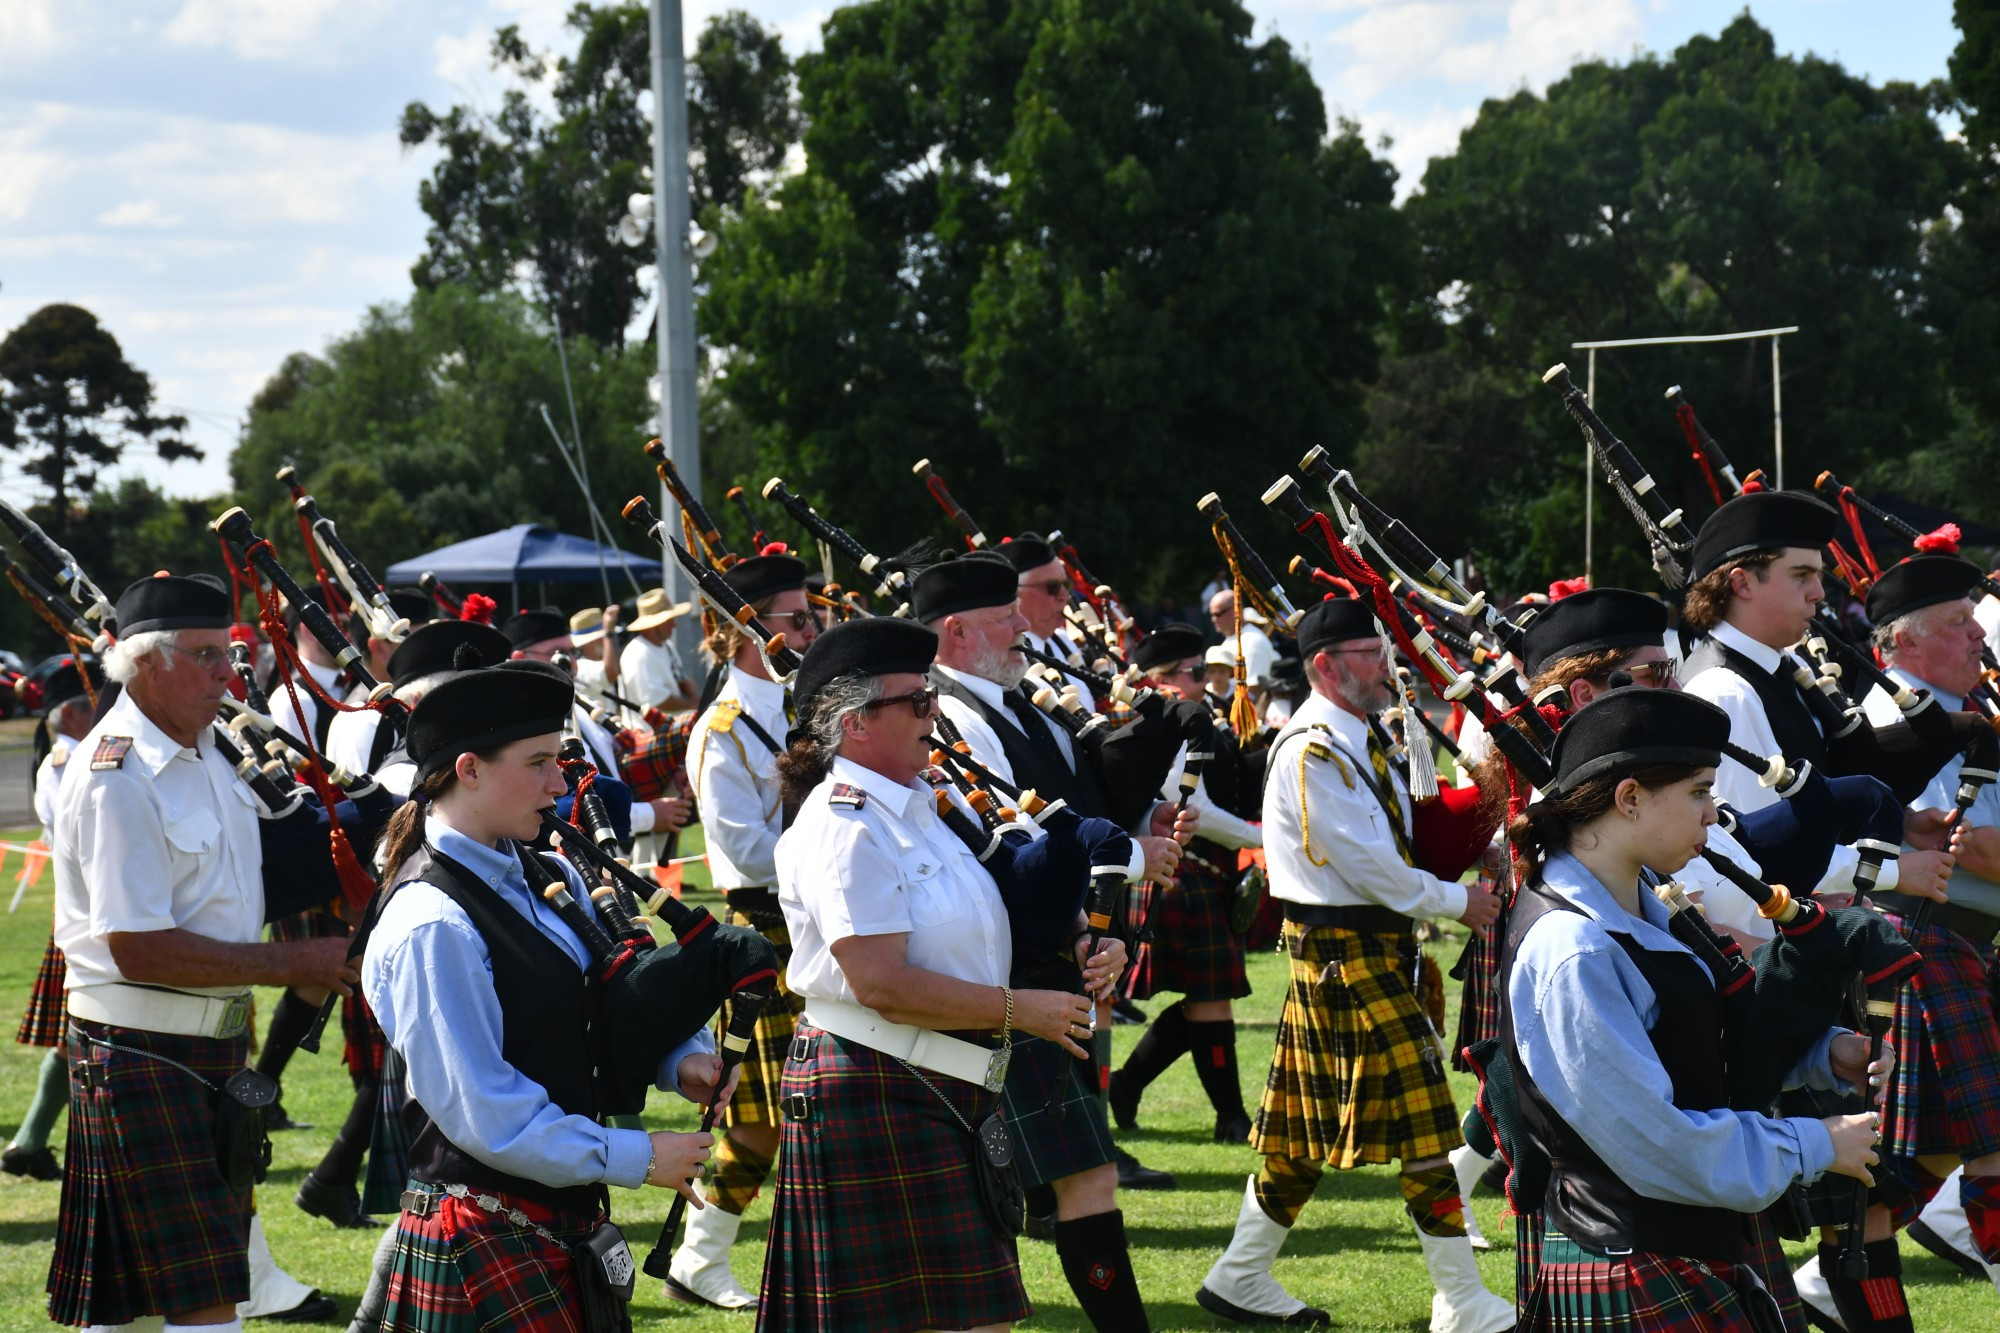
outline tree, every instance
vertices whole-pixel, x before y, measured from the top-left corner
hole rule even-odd
[[[462,104],[441,113],[414,101],[404,111],[399,134],[406,148],[435,142],[442,154],[419,192],[420,205],[432,224],[411,278],[421,290],[451,283],[493,293],[521,286],[557,317],[566,335],[581,335],[615,349],[645,300],[638,271],[654,259],[651,245],[625,246],[614,234],[630,195],[651,190],[652,123],[641,102],[651,82],[647,7],[629,2],[602,5],[576,4],[565,19],[578,44],[574,54],[559,56],[530,49],[515,24],[498,29],[492,48],[493,66],[518,80],[493,115]],[[694,172],[696,214],[736,206],[747,178],[776,166],[797,134],[790,99],[790,68],[777,37],[739,10],[710,18],[690,63],[690,126],[701,153]],[[529,90],[546,82],[554,115],[539,112]]]
[[[727,353],[718,387],[751,427],[765,456],[828,512],[883,549],[908,540],[909,464],[927,454],[997,527],[1064,526],[1126,588],[1207,573],[1214,559],[1191,542],[1160,549],[1159,524],[1186,529],[1201,491],[1249,475],[1275,474],[1313,442],[1347,447],[1363,424],[1358,382],[1373,377],[1381,285],[1395,277],[1402,251],[1389,171],[1346,126],[1329,139],[1320,93],[1282,40],[1251,41],[1252,19],[1235,0],[1083,5],[1073,0],[884,0],[838,10],[825,26],[823,52],[799,59],[807,166],[731,222],[706,270],[700,324]],[[1226,496],[1238,510],[1255,509],[1254,494]]]
[[[148,443],[163,460],[200,459],[202,451],[176,434],[188,425],[183,415],[154,415],[151,377],[128,363],[116,338],[88,311],[75,305],[51,304],[35,312],[0,343],[0,445],[37,450],[24,466],[51,492],[50,522],[58,536],[67,531],[73,492],[90,493],[102,469],[116,463],[131,444]]]

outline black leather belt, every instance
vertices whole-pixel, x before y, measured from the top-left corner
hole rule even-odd
[[[1403,935],[1413,933],[1415,923],[1412,918],[1378,905],[1356,906],[1340,906],[1298,903],[1286,900],[1283,907],[1285,920],[1306,927],[1336,927],[1361,933]]]
[[[1893,891],[1870,893],[1870,900],[1880,909],[1906,919],[1913,917],[1922,903],[1929,906],[1929,924],[1947,929],[1976,945],[1991,943],[2000,931],[2000,918],[1974,908],[1956,903],[1936,903],[1930,900]]]
[[[759,927],[781,926],[785,923],[777,892],[773,889],[764,887],[750,887],[724,890],[724,898],[730,909],[749,918]]]

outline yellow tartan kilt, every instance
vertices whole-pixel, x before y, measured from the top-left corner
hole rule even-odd
[[[1339,1169],[1395,1161],[1411,1162],[1444,1156],[1464,1141],[1446,1078],[1440,1044],[1412,989],[1401,954],[1402,936],[1360,933],[1337,927],[1304,927],[1287,920],[1283,932],[1292,974],[1252,1144],[1260,1154],[1324,1161]]]
[[[780,1086],[797,1020],[804,1010],[804,1001],[789,990],[784,976],[791,954],[789,932],[781,925],[759,927],[761,933],[777,948],[780,966],[775,995],[756,1024],[752,1040],[742,1059],[740,1083],[720,1117],[723,1127],[767,1125],[778,1129],[784,1122],[779,1112]],[[717,1017],[718,1042],[730,1022],[732,1005],[726,1000]],[[728,912],[730,925],[755,925],[751,918],[740,912]]]

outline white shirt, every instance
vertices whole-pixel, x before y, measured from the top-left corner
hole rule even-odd
[[[684,674],[677,651],[670,641],[655,645],[636,635],[624,645],[619,657],[620,671],[618,694],[641,708],[660,706],[669,698],[679,693]]]
[[[584,742],[590,761],[605,777],[622,780],[613,733],[594,716],[589,706],[580,696],[572,706],[572,717],[577,733]],[[653,831],[655,817],[650,802],[633,799],[630,809],[630,829],[635,836]]]
[[[382,713],[376,708],[337,713],[330,724],[324,754],[327,762],[345,767],[350,773],[358,775],[369,772],[369,759],[382,719]]]
[[[1987,595],[1979,598],[1975,606],[1975,620],[1984,629],[1988,649],[2000,655],[2000,599]]]
[[[579,694],[594,703],[602,705],[607,702],[603,694],[609,687],[606,667],[601,659],[594,655],[602,647],[600,642],[580,651],[573,657],[575,685]],[[623,682],[621,677],[619,693],[623,696]]]
[[[908,964],[977,984],[1004,986],[1011,970],[1011,943],[1006,914],[994,881],[969,848],[936,817],[929,787],[919,780],[903,785],[844,758],[836,757],[826,778],[806,797],[791,828],[780,837],[776,850],[777,887],[793,949],[785,978],[790,989],[808,1001],[819,998],[858,1002],[831,950],[835,942],[853,936],[905,934]]]
[[[34,780],[32,802],[45,846],[54,847],[55,800],[66,763],[73,755],[78,740],[63,734],[57,734],[52,739],[50,751],[45,755],[37,769]]]
[[[1301,728],[1275,745],[1268,759],[1262,822],[1272,896],[1289,901],[1336,906],[1380,905],[1416,919],[1463,916],[1467,905],[1466,889],[1406,863],[1398,850],[1388,816],[1376,796],[1367,753],[1367,724],[1316,692],[1298,707],[1292,726]],[[1390,781],[1405,829],[1411,828],[1411,805],[1401,776],[1391,764]],[[1324,725],[1331,738],[1315,728]]]
[[[782,826],[776,754],[740,719],[746,716],[782,747],[789,725],[784,714],[785,687],[731,665],[713,704],[694,722],[689,769],[695,776],[695,793],[701,814],[712,881],[717,889],[768,887],[776,883],[775,850]]]
[[[204,732],[195,748],[181,747],[147,718],[129,693],[122,693],[65,764],[55,807],[56,942],[68,958],[70,989],[122,981],[105,937],[110,933],[182,929],[227,943],[254,943],[262,933],[264,909],[258,803]],[[218,995],[241,992],[240,986],[213,988]]]
[[[939,706],[958,728],[972,751],[974,759],[1011,785],[1019,785],[997,734],[988,723],[984,714],[966,702],[947,694],[940,697]],[[931,668],[975,695],[1019,730],[1018,719],[1005,700],[1006,691],[998,683],[939,663]],[[1076,756],[1071,738],[1061,725],[1038,710],[1034,710],[1057,743],[1072,771],[1076,768]]]
[[[1199,814],[1198,836],[1229,848],[1262,847],[1263,835],[1261,826],[1224,810],[1209,797],[1203,780],[1198,780],[1187,807]],[[1160,794],[1163,801],[1178,802],[1180,795],[1180,784],[1185,770],[1188,747],[1183,743]]]
[[[315,727],[321,705],[318,699],[306,685],[295,677],[294,686],[299,705],[296,710],[291,703],[291,692],[275,679],[269,694],[273,718],[281,726],[296,733],[302,739],[316,742]],[[331,698],[342,699],[342,694],[338,687],[340,668],[325,667],[302,661],[305,670]],[[308,632],[301,628],[298,632],[303,635]]]
[[[1023,637],[1028,646],[1043,654],[1068,662],[1078,657],[1078,651],[1070,637],[1060,630],[1046,639],[1035,635],[1032,631],[1024,632]],[[1065,670],[1062,674],[1068,683],[1075,685],[1082,700],[1089,702],[1095,698],[1094,688],[1089,682]]]
[[[2000,885],[1955,865],[1946,884],[1949,900],[2000,916]],[[1964,755],[1955,753],[1908,808],[1914,810],[1950,810],[1954,807]],[[2000,783],[1981,786],[1977,799],[1965,817],[1968,827],[1989,827],[2000,823]],[[1892,664],[1886,669],[1889,676],[1907,688],[1928,690],[1935,698],[1936,704],[1952,712],[1965,709],[1964,699],[1927,682]],[[1863,700],[1864,711],[1872,725],[1885,726],[1899,720],[1902,714],[1892,698],[1876,687]]]
[[[1266,632],[1254,622],[1245,619],[1242,624],[1241,645],[1249,684],[1256,685],[1267,683],[1278,656],[1277,650]],[[1237,634],[1233,630],[1223,635],[1222,646],[1231,654],[1232,664],[1237,650]]]

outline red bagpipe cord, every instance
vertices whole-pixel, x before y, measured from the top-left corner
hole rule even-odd
[[[1839,508],[1853,536],[1855,547],[1861,558],[1858,563],[1842,552],[1837,542],[1831,544],[1846,574],[1848,565],[1855,564],[1865,574],[1865,582],[1857,583],[1850,576],[1849,581],[1859,594],[1879,576],[1880,569],[1863,529],[1861,515],[1851,487],[1843,486],[1838,497]]]
[[[1719,506],[1725,502],[1720,483],[1700,442],[1694,410],[1690,403],[1683,401],[1675,409],[1676,416],[1697,465],[1715,502]]]
[[[956,527],[959,510],[949,496],[944,481],[933,473],[924,478],[924,485],[933,498],[951,519]],[[961,534],[969,549],[977,549],[970,534]],[[1003,545],[1012,538],[1003,540]]]
[[[311,527],[303,512],[295,509],[295,517],[300,530],[301,540],[313,571],[316,583],[325,601],[325,608],[337,621],[352,612],[351,602],[324,566],[318,545]]]
[[[258,620],[274,650],[276,669],[292,708],[302,742],[309,751],[298,777],[316,793],[328,817],[330,854],[347,903],[356,911],[364,910],[377,887],[374,879],[357,856],[342,825],[336,808],[343,795],[329,777],[297,693],[301,679],[320,706],[343,712],[362,711],[378,706],[373,704],[350,705],[333,699],[304,666],[285,627],[277,589],[258,580],[249,569],[237,565],[224,545],[224,556],[234,587],[248,586],[258,607]],[[269,549],[267,538],[257,544]]]

